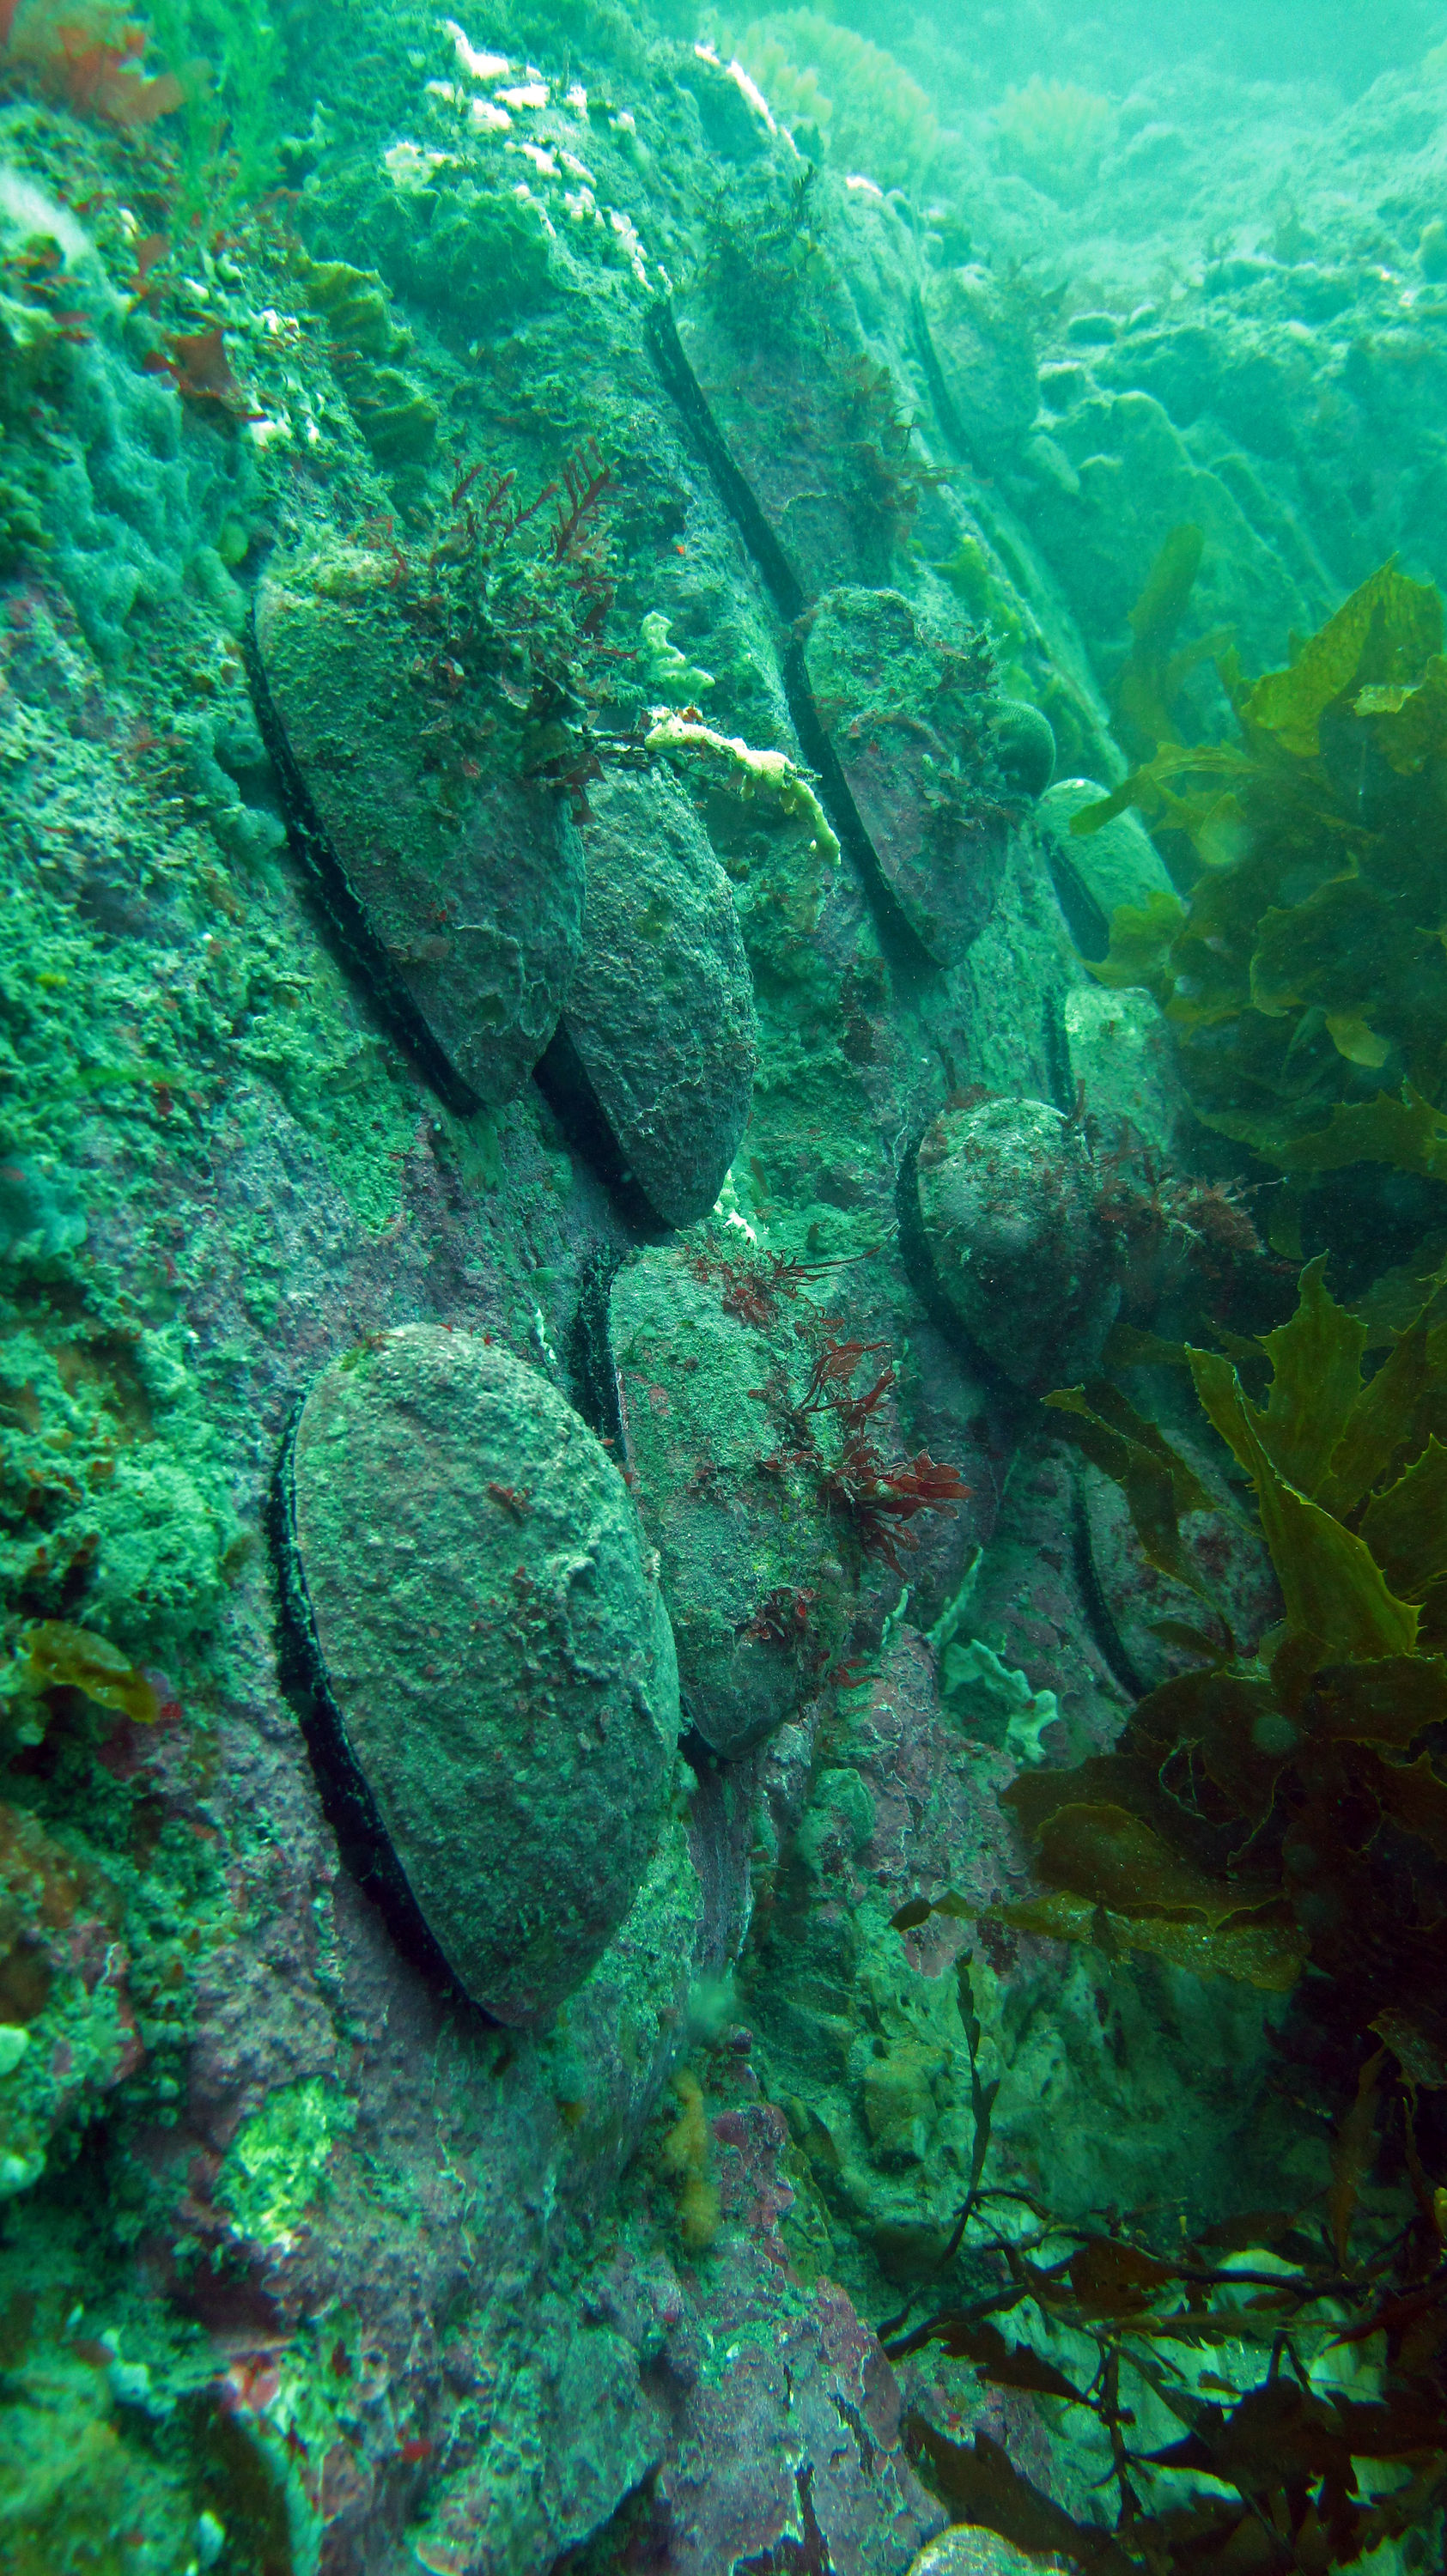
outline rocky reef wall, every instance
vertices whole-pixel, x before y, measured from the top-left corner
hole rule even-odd
[[[1206,1619],[1253,1646],[1283,1612],[1241,1461],[1206,1428],[1173,1349],[1205,1313],[1235,1356],[1289,1313],[1304,1245],[1240,1198],[1267,1170],[1196,1116],[1152,978],[1100,977],[1117,911],[1184,901],[1178,851],[1126,809],[1090,837],[1069,826],[1169,741],[1227,738],[1231,667],[1271,669],[1393,553],[1416,585],[1442,584],[1447,53],[1334,102],[1280,85],[1269,208],[1256,158],[1267,105],[1196,61],[1106,97],[1056,80],[929,105],[907,32],[879,64],[796,25],[649,27],[608,8],[437,17],[409,7],[160,10],[146,46],[112,10],[0,9],[0,1122],[0,1543],[7,1620],[0,1677],[0,2531],[22,2576],[430,2576],[903,2574],[945,2525],[988,2525],[987,2559],[1126,2548],[1100,2499],[1128,2417],[1068,2379],[1165,2279],[1128,2212],[1198,2250],[1326,2193],[1339,2063],[1302,2072],[1287,2028],[1302,1946],[1170,1947],[1115,1896],[1046,1917],[1021,1783],[1111,1761],[1132,1705],[1196,1672]],[[1216,2375],[1133,2381],[1142,2453],[1253,2384],[1213,2325]],[[1024,2359],[986,2322],[1031,2297],[1039,2325]],[[1358,2536],[1392,2558],[1433,2504]],[[1100,1412],[1107,1349],[1141,1404]],[[1087,1378],[1071,1420],[1039,1399]]]

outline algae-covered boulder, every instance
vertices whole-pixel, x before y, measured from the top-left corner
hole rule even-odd
[[[314,1383],[297,1419],[289,1461],[289,1602],[313,1666],[321,1770],[376,1841],[378,1884],[404,1887],[459,1985],[499,2020],[522,2024],[545,2014],[580,1983],[629,1911],[656,1839],[678,1728],[677,1676],[670,1630],[625,1485],[593,1435],[546,1379],[475,1336],[419,1323],[338,1360]]]
[[[388,548],[345,545],[319,533],[272,566],[258,593],[252,673],[262,727],[291,799],[293,825],[344,928],[357,939],[384,1000],[417,1024],[458,1087],[475,1101],[500,1102],[525,1080],[553,1034],[582,931],[582,849],[564,807],[524,775],[519,715],[504,691],[473,672],[407,615],[409,570]]]
[[[1063,2576],[1065,2561],[1030,2553],[986,2526],[956,2523],[930,2541],[911,2563],[906,2576]]]
[[[1119,1300],[1109,1247],[1095,1212],[1093,1176],[1081,1129],[1045,1102],[998,1099],[940,1113],[919,1146],[918,1195],[924,1231],[942,1292],[976,1343],[1014,1383],[1027,1387],[1059,1385],[1096,1359]]]
[[[1029,701],[1004,697],[994,700],[987,719],[991,749],[1007,787],[1014,796],[1031,801],[1040,800],[1051,784],[1057,748],[1052,727],[1042,711]]]
[[[645,1528],[660,1552],[662,1589],[676,1635],[684,1715],[717,1752],[736,1755],[792,1717],[841,1650],[851,1586],[820,1478],[839,1442],[827,1410],[808,1411],[813,1358],[809,1341],[794,1331],[809,1313],[788,1285],[771,1285],[767,1264],[700,1240],[650,1249],[618,1274],[611,1295],[611,1335],[631,1468]]]
[[[882,878],[928,955],[942,967],[960,963],[993,909],[1005,869],[1013,798],[1020,792],[1001,749],[1038,768],[1039,746],[1027,719],[1035,713],[992,697],[988,662],[972,635],[949,639],[925,631],[908,601],[897,591],[849,588],[833,591],[818,604],[803,647],[802,664],[813,705]]]
[[[568,996],[563,1023],[601,1112],[632,1174],[664,1222],[686,1226],[712,1209],[748,1122],[757,1039],[751,979],[727,878],[683,789],[667,770],[612,774],[591,792],[593,820],[587,831],[587,900],[584,945]]]

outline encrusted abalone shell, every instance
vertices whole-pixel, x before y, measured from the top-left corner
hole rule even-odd
[[[289,794],[293,830],[395,1017],[414,1016],[459,1090],[475,1102],[502,1102],[525,1081],[553,1034],[583,930],[584,872],[581,845],[565,806],[521,772],[516,719],[508,701],[428,646],[408,617],[388,552],[317,534],[272,564],[258,591],[251,662],[263,728]]]
[[[678,1731],[677,1673],[670,1627],[626,1485],[590,1430],[541,1374],[477,1336],[414,1323],[332,1364],[310,1388],[295,1427],[287,1470],[289,1606],[312,1662],[319,1768],[373,1843],[381,1893],[401,1878],[426,1930],[464,1992],[502,2022],[529,2023],[545,2015],[582,1981],[628,1912],[657,1839]]]

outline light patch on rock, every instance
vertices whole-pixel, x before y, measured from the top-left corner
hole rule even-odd
[[[734,82],[748,103],[761,118],[771,136],[778,133],[776,121],[761,90],[738,60],[734,57],[726,67],[727,76]]]
[[[641,285],[647,285],[647,272],[640,238],[630,218],[619,210],[610,209],[608,219],[612,229],[627,253],[637,282]]]
[[[473,46],[464,30],[455,20],[447,19],[442,22],[444,32],[451,38],[459,65],[472,79],[489,80],[505,77],[512,67],[508,57]]]
[[[0,165],[0,237],[8,236],[22,243],[47,238],[56,244],[68,269],[89,269],[104,283],[104,272],[96,245],[71,210],[29,178],[11,167]],[[107,285],[108,299],[117,307],[121,301]]]
[[[450,156],[440,151],[427,149],[408,139],[398,139],[383,154],[383,166],[396,189],[403,194],[418,193],[430,187],[439,170],[453,165]]]

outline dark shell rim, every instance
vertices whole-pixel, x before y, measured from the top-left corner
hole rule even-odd
[[[485,1105],[481,1096],[457,1071],[404,982],[388,960],[312,800],[270,690],[256,632],[256,602],[252,598],[242,635],[243,655],[259,731],[280,784],[282,813],[290,849],[318,896],[350,963],[437,1096],[455,1113],[467,1117]]]
[[[344,1867],[378,1910],[398,1951],[429,1981],[491,2025],[496,2021],[460,1981],[413,1891],[389,1837],[363,1769],[350,1742],[319,1641],[296,1528],[294,1451],[308,1391],[296,1394],[286,1425],[269,1498],[269,1533],[278,1582],[279,1630],[278,1666],[282,1689],[303,1733],[325,1816],[335,1835]]]

